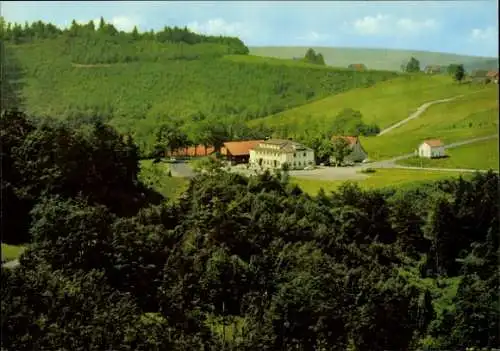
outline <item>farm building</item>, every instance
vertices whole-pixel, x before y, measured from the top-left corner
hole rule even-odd
[[[429,65],[425,67],[424,72],[427,74],[437,74],[441,73],[442,69],[442,67],[438,65]]]
[[[198,145],[194,146],[177,149],[172,152],[168,151],[165,154],[166,157],[195,157],[206,156],[211,154],[215,151],[213,147],[206,147],[203,145]]]
[[[419,147],[417,152],[419,157],[434,158],[443,157],[445,156],[445,152],[444,145],[441,140],[437,139],[430,139],[422,142]]]
[[[250,154],[250,149],[254,148],[265,140],[249,140],[247,141],[235,141],[225,142],[221,150],[221,155],[225,156],[225,158],[233,163],[245,163],[249,162]]]
[[[347,141],[352,151],[351,152],[345,159],[346,161],[357,162],[361,162],[366,159],[368,155],[362,146],[358,137],[352,136],[333,136],[331,141],[335,141],[338,138],[342,138]]]
[[[363,64],[359,64],[360,63],[356,64],[351,64],[347,67],[350,69],[358,71],[365,71],[367,69],[365,65]]]
[[[489,71],[488,73],[487,71],[486,77],[490,79],[493,82],[497,84],[498,84],[499,78],[499,72],[497,71]]]
[[[313,150],[299,143],[289,140],[275,139],[271,139],[261,142],[250,150],[250,164],[254,166],[260,166],[266,168],[281,168],[286,162],[290,169],[302,169],[308,166],[314,165],[315,161]]]

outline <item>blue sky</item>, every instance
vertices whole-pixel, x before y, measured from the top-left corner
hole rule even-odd
[[[68,25],[72,19],[84,22],[97,19],[101,16],[122,30],[129,30],[136,24],[140,30],[159,29],[166,25],[187,26],[197,32],[238,36],[249,46],[325,46],[404,49],[446,52],[479,56],[498,56],[498,5],[496,0],[475,0],[471,1],[355,1],[303,1],[280,1],[270,2],[266,1],[168,2],[143,1],[139,2],[130,1],[116,2],[81,1],[67,2],[56,1],[44,2],[1,2],[1,13],[7,21],[18,22],[41,20],[64,26]]]

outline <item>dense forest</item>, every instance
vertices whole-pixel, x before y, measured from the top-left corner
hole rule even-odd
[[[310,197],[288,182],[287,172],[250,177],[223,172],[215,162],[209,173],[195,177],[178,201],[166,200],[137,181],[138,153],[133,139],[97,122],[87,131],[75,131],[63,124],[32,122],[21,112],[3,112],[0,127],[2,152],[2,203],[2,243],[30,242],[18,268],[1,270],[2,348],[9,350],[312,350],[440,350],[470,347],[493,347],[499,345],[499,240],[498,174],[489,173],[425,184],[403,189],[363,190],[348,183],[332,193]]]
[[[188,135],[201,119],[211,123],[222,120],[225,124],[242,124],[249,120],[277,113],[286,109],[357,87],[364,87],[398,76],[395,72],[375,71],[357,72],[336,69],[317,64],[279,60],[269,61],[262,58],[249,56],[247,47],[237,38],[205,36],[193,33],[187,29],[165,27],[162,31],[141,33],[135,30],[129,33],[119,31],[103,20],[99,23],[79,24],[75,22],[67,29],[60,29],[53,25],[40,22],[22,25],[2,22],[2,61],[9,60],[7,73],[18,77],[21,95],[25,102],[25,111],[32,116],[56,116],[74,127],[99,121],[110,124],[123,133],[131,133],[142,151],[147,154],[152,151],[156,134],[163,124],[176,124]],[[196,136],[190,134],[190,139],[195,142]]]

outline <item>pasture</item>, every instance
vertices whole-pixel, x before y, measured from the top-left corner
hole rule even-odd
[[[448,157],[445,158],[433,159],[420,158],[416,157],[410,159],[398,161],[397,163],[402,165],[422,167],[439,168],[453,168],[474,169],[485,170],[489,169],[498,170],[499,166],[498,138],[483,141],[447,150],[446,152]]]

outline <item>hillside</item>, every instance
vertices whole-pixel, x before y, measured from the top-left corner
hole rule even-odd
[[[420,62],[422,68],[428,65],[448,65],[453,63],[464,64],[465,69],[469,71],[477,69],[498,69],[498,58],[469,56],[446,53],[442,53],[421,51],[379,49],[351,48],[340,47],[336,48],[332,47],[313,47],[314,50],[323,54],[326,64],[337,67],[346,67],[350,64],[357,63],[363,63],[370,69],[392,70],[399,71],[402,63],[406,61],[411,57],[417,58]],[[249,47],[250,54],[260,56],[290,59],[294,57],[303,57],[308,47]]]
[[[97,29],[92,26],[75,24],[65,31],[50,29],[55,32],[50,35],[38,35],[37,28],[12,30],[8,35],[5,50],[11,58],[11,70],[16,69],[24,82],[19,90],[29,114],[39,116],[51,116],[77,124],[98,120],[108,122],[122,132],[131,133],[143,148],[151,150],[157,130],[162,124],[174,122],[190,135],[193,131],[192,125],[204,120],[214,120],[218,122],[245,121],[275,113],[354,88],[370,86],[380,81],[396,77],[394,72],[372,71],[361,73],[310,64],[248,56],[246,48],[237,38],[205,37],[180,29],[167,29],[158,33],[116,33],[105,24]],[[192,141],[197,136],[189,135]],[[42,33],[53,33],[44,29]]]
[[[364,122],[369,124],[374,123],[383,129],[405,118],[424,103],[435,100],[452,97],[463,94],[467,94],[484,89],[484,86],[467,84],[459,85],[453,82],[450,77],[416,75],[414,76],[404,76],[388,81],[380,83],[372,87],[355,89],[344,93],[329,97],[267,117],[248,122],[250,126],[257,126],[261,124],[273,129],[275,133],[284,137],[301,137],[307,129],[309,134],[328,130],[331,126],[337,114],[344,108],[352,108],[360,111]]]
[[[468,95],[451,102],[433,105],[418,118],[410,121],[406,124],[384,135],[373,137],[362,137],[361,140],[371,159],[385,159],[391,157],[413,152],[422,140],[433,138],[439,138],[446,144],[496,134],[498,133],[498,116],[499,112],[498,97],[498,86],[492,85],[480,93]],[[496,150],[496,146],[489,144]]]

